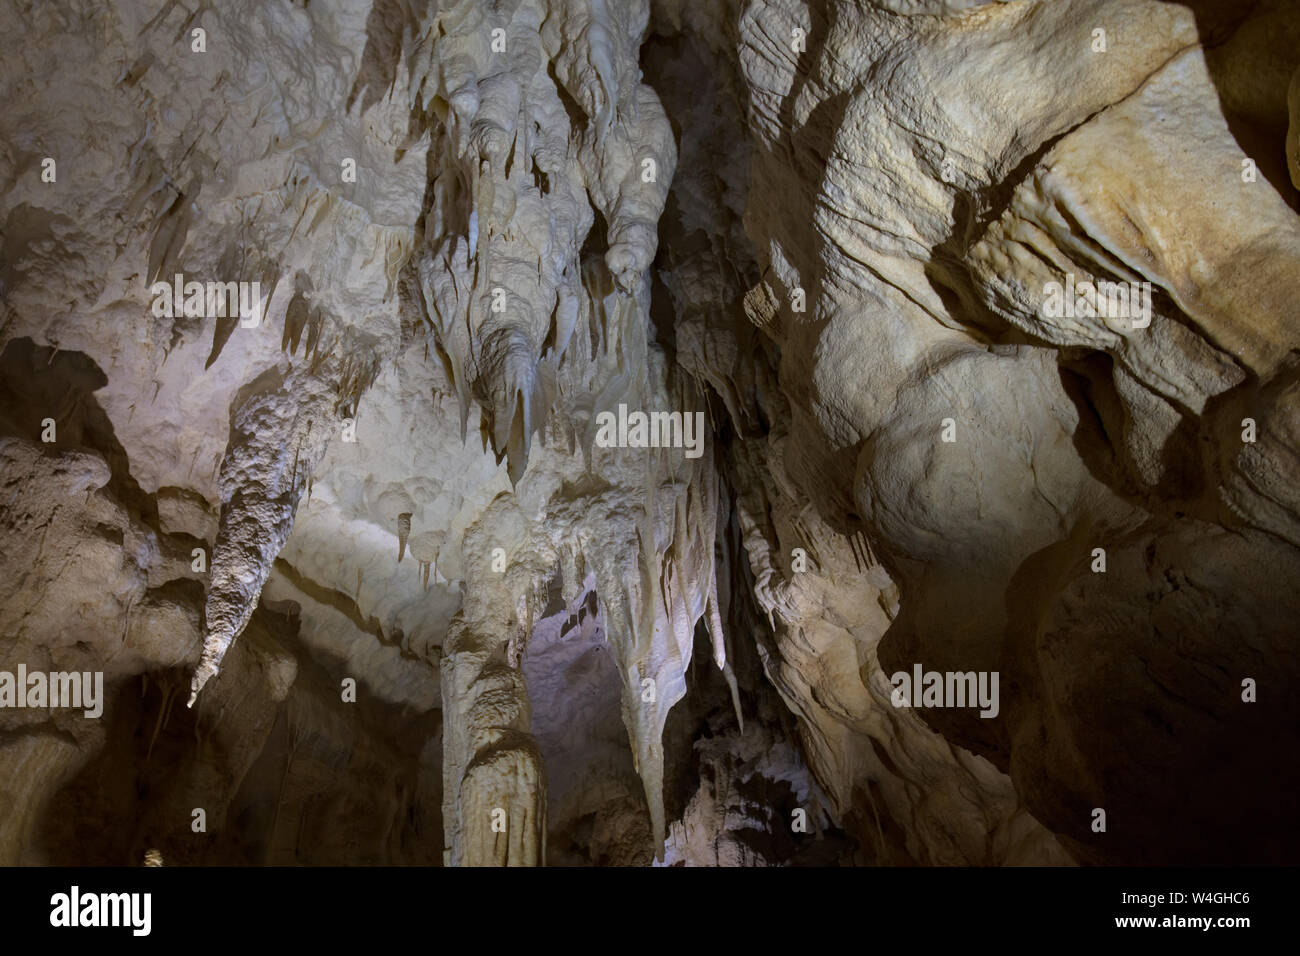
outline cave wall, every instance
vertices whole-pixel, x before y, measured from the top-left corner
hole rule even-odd
[[[104,672],[104,712],[0,710],[0,863],[133,862],[153,848],[169,863],[422,863],[462,865],[720,865],[1284,862],[1293,859],[1296,721],[1289,700],[1300,561],[1296,339],[1299,23],[1286,1],[569,0],[157,3],[9,3],[1,10],[0,229],[0,667]],[[914,667],[1000,674],[1000,710],[899,708],[889,678]],[[699,447],[607,447],[601,420],[621,406],[699,416]],[[1050,288],[1099,281],[1150,284],[1145,322],[1053,310]],[[258,282],[251,317],[160,307],[155,282]]]

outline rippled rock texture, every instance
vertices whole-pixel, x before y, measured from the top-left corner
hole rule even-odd
[[[0,863],[273,863],[505,865],[928,865],[1296,862],[1296,621],[1300,619],[1300,125],[1300,17],[1286,0],[492,0],[21,1],[0,7],[0,671],[103,673],[103,712],[8,704],[0,690]],[[997,675],[996,707],[900,705],[898,673]]]

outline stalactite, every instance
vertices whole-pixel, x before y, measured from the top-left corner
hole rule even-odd
[[[411,522],[412,514],[409,512],[405,512],[398,515],[397,522],[397,533],[399,545],[399,551],[397,560],[399,565],[403,559],[405,554],[407,543],[411,529]]]
[[[232,414],[232,439],[219,468],[223,500],[218,536],[212,552],[206,608],[207,630],[188,705],[192,707],[205,683],[216,675],[226,651],[246,626],[274,561],[292,530],[295,511],[306,487],[306,476],[315,470],[328,444],[328,431],[311,427],[312,420],[325,419],[334,396],[325,382],[295,373],[278,388],[253,394]],[[290,450],[303,464],[301,471],[289,460]]]

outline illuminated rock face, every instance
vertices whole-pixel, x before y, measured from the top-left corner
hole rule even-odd
[[[1284,794],[1296,789],[1289,696],[1299,675],[1289,641],[1300,612],[1300,370],[1292,308],[1300,289],[1297,140],[1300,22],[1286,3],[627,0],[236,2],[199,8],[137,3],[4,6],[0,165],[0,863],[346,863],[694,865],[1288,862],[1297,855]],[[7,705],[3,676],[25,671],[103,673],[103,715]],[[965,676],[998,694],[995,708],[951,700]],[[891,678],[935,672],[934,697]]]

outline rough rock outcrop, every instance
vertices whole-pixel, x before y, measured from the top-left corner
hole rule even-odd
[[[0,534],[0,668],[104,674],[103,715],[46,707],[0,712],[0,862],[341,863],[716,865],[1292,862],[1296,746],[1294,630],[1300,574],[1300,344],[1290,308],[1300,289],[1300,19],[1285,0],[1010,0],[569,0],[160,3],[65,1],[0,7]],[[892,675],[923,670],[1001,676],[995,708],[899,706]]]

